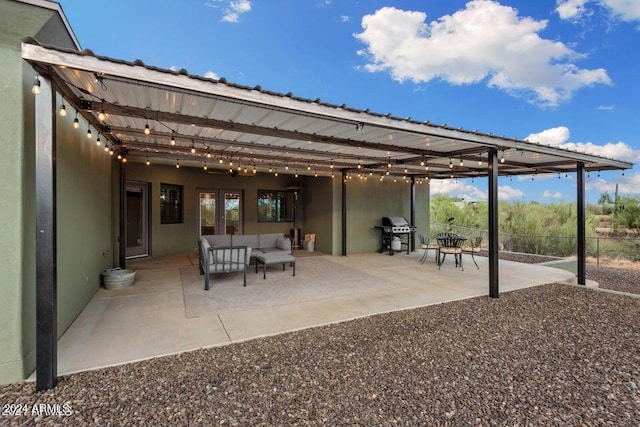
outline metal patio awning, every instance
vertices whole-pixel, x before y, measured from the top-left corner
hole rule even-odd
[[[387,115],[352,108],[265,90],[258,86],[251,88],[230,83],[223,79],[210,79],[145,65],[141,61],[129,62],[95,55],[87,50],[81,52],[40,45],[33,38],[23,42],[22,55],[38,72],[52,78],[67,104],[73,106],[90,126],[108,140],[107,144],[130,160],[172,164],[178,161],[185,166],[217,168],[248,173],[274,171],[291,174],[328,176],[339,170],[349,170],[365,174],[402,176],[435,179],[481,177],[487,175],[487,152],[497,148],[500,159],[500,176],[576,172],[576,162],[582,162],[588,172],[632,168],[631,163],[509,138]]]

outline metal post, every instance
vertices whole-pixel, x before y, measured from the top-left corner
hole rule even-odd
[[[410,187],[410,225],[415,228],[416,222],[416,197],[415,180],[415,176],[411,176]],[[410,246],[409,250],[412,252],[415,251],[415,231],[411,231],[409,241]]]
[[[580,285],[586,285],[586,215],[585,192],[585,176],[586,178],[584,163],[578,162],[576,171],[577,177],[577,210],[576,214],[577,218],[577,283]]]
[[[596,252],[597,266],[601,265],[600,264],[600,246],[599,241],[600,241],[599,237],[596,237]]]
[[[56,95],[54,82],[44,76],[40,76],[41,92],[35,99],[35,146],[36,150],[35,165],[36,201],[36,387],[38,391],[52,389],[57,383],[57,281],[56,222]]]
[[[126,162],[120,160],[119,165],[119,231],[119,264],[120,268],[125,269],[126,267]]]
[[[342,181],[341,185],[342,190],[341,195],[342,200],[341,205],[341,217],[342,247],[341,256],[347,256],[347,203],[346,199],[347,193],[347,170],[343,168],[342,173]]]
[[[499,232],[498,225],[498,160],[497,149],[490,149],[488,153],[488,212],[489,216],[488,231],[488,240],[489,282],[489,296],[492,298],[499,298],[498,245]]]

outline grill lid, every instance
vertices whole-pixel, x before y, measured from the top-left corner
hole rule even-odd
[[[382,217],[382,225],[384,226],[399,227],[408,227],[409,225],[408,221],[403,217]]]

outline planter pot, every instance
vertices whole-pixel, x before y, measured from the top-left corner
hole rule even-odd
[[[135,271],[126,269],[114,268],[116,269],[109,269],[101,274],[104,287],[109,290],[114,289],[118,289],[131,286],[134,284],[135,278]]]

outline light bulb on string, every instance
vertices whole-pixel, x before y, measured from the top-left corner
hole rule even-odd
[[[172,134],[170,142],[171,145],[174,146],[176,145],[175,134],[174,130],[173,132],[172,130]]]
[[[79,127],[79,120],[77,116],[78,113],[76,111],[75,116],[73,123],[73,128],[78,129]]]
[[[34,80],[34,84],[32,88],[32,93],[35,95],[37,95],[41,93],[41,83],[38,75],[36,75]]]
[[[98,116],[98,120],[102,122],[104,122],[106,118],[106,115],[104,109],[104,101],[102,101],[101,109],[100,110]]]
[[[146,135],[150,135],[151,132],[148,122],[145,124],[144,133]]]
[[[96,144],[98,146],[100,146],[101,145],[100,134],[99,132],[97,137]]]
[[[61,106],[59,111],[59,115],[62,117],[66,117],[67,116],[67,112],[66,107],[64,103],[64,101]]]
[[[148,166],[150,165],[150,161],[148,157],[147,156],[145,164]]]
[[[88,128],[87,133],[87,139],[93,138],[92,137],[92,132],[90,128]]]

